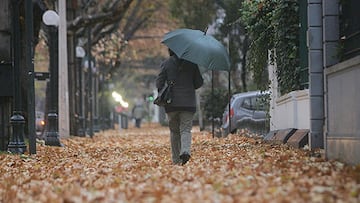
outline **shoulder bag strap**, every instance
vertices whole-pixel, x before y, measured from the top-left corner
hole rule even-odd
[[[176,63],[178,64],[177,67],[176,76],[174,80],[173,81],[167,80],[167,82],[169,86],[173,86],[176,82],[176,80],[180,71],[182,64],[183,64],[183,60],[179,59],[177,59]]]

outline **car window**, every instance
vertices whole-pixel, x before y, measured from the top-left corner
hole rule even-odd
[[[252,109],[253,110],[258,110],[258,97],[252,97],[251,100],[252,107],[251,105]]]
[[[262,96],[258,96],[260,97],[255,97],[254,100],[254,110],[261,111],[265,111],[267,106],[266,98]]]
[[[265,100],[260,96],[254,96],[252,97],[244,98],[243,102],[241,103],[241,107],[250,110],[262,111],[266,110],[266,100]]]
[[[251,110],[252,106],[251,103],[251,99],[249,96],[248,98],[244,98],[243,103],[242,101],[241,107]]]

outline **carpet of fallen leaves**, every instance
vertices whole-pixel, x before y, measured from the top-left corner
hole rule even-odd
[[[321,154],[301,149],[294,149],[284,145],[274,145],[264,142],[258,138],[252,138],[243,134],[231,135],[226,138],[213,138],[210,132],[200,132],[197,128],[193,128],[192,158],[185,166],[171,165],[169,142],[169,129],[154,124],[148,124],[139,129],[132,128],[125,130],[110,130],[98,133],[93,138],[85,137],[73,137],[61,140],[65,147],[50,147],[38,142],[36,155],[13,155],[5,153],[0,154],[0,202],[80,202],[231,202],[360,202],[360,167],[351,166],[335,161],[326,161]]]

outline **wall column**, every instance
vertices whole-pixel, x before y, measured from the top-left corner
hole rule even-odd
[[[324,88],[323,65],[323,43],[322,4],[322,0],[308,0],[308,34],[307,39],[309,54],[308,61],[309,59],[309,83],[310,105],[310,128],[309,141],[310,149],[320,148],[324,148],[324,138],[323,134],[324,120]]]

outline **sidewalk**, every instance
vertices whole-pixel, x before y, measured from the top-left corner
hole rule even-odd
[[[38,144],[38,153],[34,155],[18,155],[0,154],[0,202],[167,202],[328,202],[360,202],[360,168],[351,167],[335,161],[326,161],[322,158],[304,150],[294,149],[285,145],[274,145],[268,144],[259,139],[238,135],[231,135],[226,138],[212,138],[211,132],[200,132],[198,128],[193,129],[192,157],[186,165],[182,166],[171,165],[169,142],[169,133],[168,128],[153,124],[145,124],[139,129],[131,127],[126,130],[113,130],[97,133],[93,138],[75,137],[61,140],[65,147],[51,147]]]

